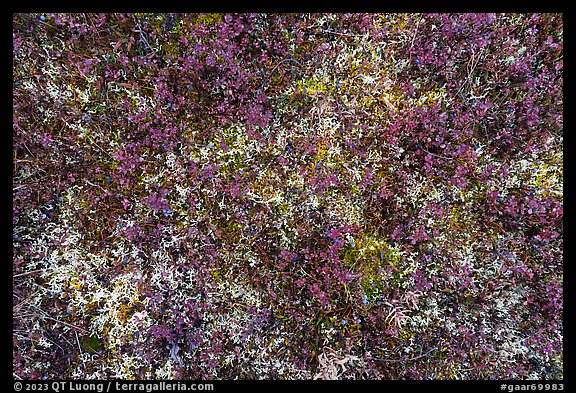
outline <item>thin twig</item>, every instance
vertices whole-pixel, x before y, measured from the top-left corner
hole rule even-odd
[[[279,66],[284,63],[289,61],[295,63],[301,67],[302,67],[302,64],[296,60],[292,58],[287,58],[289,59],[284,59],[279,62],[272,70],[264,80],[261,85],[258,92],[262,92],[264,87],[269,81],[272,75]]]
[[[32,153],[24,142],[23,141],[23,145],[30,155],[36,160],[36,158],[33,153]]]
[[[111,157],[112,157],[110,153],[109,153],[103,149],[88,135],[87,134],[88,139],[100,150],[104,153]]]
[[[427,355],[431,352],[437,350],[437,346],[433,348],[427,352],[418,356],[408,359],[388,359],[374,358],[373,356],[372,360],[382,362],[391,362],[389,363],[398,362],[404,362],[416,360],[426,356]]]
[[[140,37],[140,42],[144,44],[147,50],[154,53],[156,52],[150,45],[147,40],[145,34],[147,34],[143,31],[139,22],[136,18],[137,17],[133,16],[135,22],[138,28],[138,30],[134,30],[134,31],[139,33]]]
[[[417,22],[416,26],[415,31],[412,38],[411,43],[409,50],[409,58],[411,62],[412,56],[412,52],[411,52],[414,45],[414,42],[418,32],[419,26],[420,23],[423,17],[421,15]]]
[[[13,278],[21,277],[24,276],[37,273],[42,272],[42,270],[33,270],[35,271],[31,271],[17,274],[13,275]]]
[[[78,334],[79,333],[75,332],[75,335],[79,350],[79,353],[82,353],[83,352],[82,349],[78,336]]]
[[[452,157],[444,156],[435,154],[429,151],[423,147],[418,143],[417,144],[419,148],[420,148],[429,154],[438,158],[441,158],[451,160],[454,158]]]
[[[30,185],[28,184],[22,184],[24,185],[15,186],[17,187],[13,188],[13,191],[15,191],[19,189],[24,188]]]
[[[65,335],[59,335],[59,339],[60,338],[67,342],[67,344],[71,347],[73,347],[73,344],[67,339]]]
[[[105,193],[109,192],[101,186],[96,184],[91,183],[91,182],[86,179],[84,179],[85,182],[90,185],[94,187],[97,187],[104,191]]]
[[[479,55],[476,59],[476,54],[473,50],[471,55],[470,60],[467,65],[467,70],[468,74],[465,83],[464,82],[454,96],[458,96],[463,89],[468,85],[472,90],[473,84],[471,80],[472,74],[474,71],[480,60],[480,56]],[[476,60],[476,63],[473,62]]]
[[[49,316],[35,313],[30,315],[31,316],[39,318],[45,318],[64,325],[81,331],[85,333],[89,333],[89,331],[85,329],[75,325],[56,319]]]
[[[345,36],[357,38],[366,38],[368,37],[368,33],[361,35],[349,33],[341,33],[336,31],[332,29],[328,29],[328,30],[323,31],[323,33],[328,33],[343,36]]]

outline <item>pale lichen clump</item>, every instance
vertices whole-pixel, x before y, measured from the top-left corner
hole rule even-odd
[[[150,326],[151,321],[145,313],[136,312],[146,305],[142,303],[141,296],[135,283],[143,279],[138,274],[128,273],[119,275],[110,281],[110,285],[102,286],[100,276],[102,271],[112,263],[108,258],[88,253],[84,255],[77,250],[64,250],[60,252],[53,252],[49,259],[49,263],[43,275],[47,288],[69,304],[69,313],[79,320],[85,318],[89,320],[89,328],[90,334],[98,338],[104,345],[108,354],[108,361],[111,366],[109,371],[114,375],[118,374],[125,378],[135,371],[134,367],[127,372],[127,363],[120,361],[127,355],[118,349],[128,345],[135,345],[142,342],[138,336],[140,329],[145,329]],[[90,374],[85,374],[82,378],[89,378]]]
[[[74,228],[71,220],[75,204],[74,191],[70,188],[67,198],[63,201],[60,212],[62,221],[60,225],[53,228],[51,233],[61,233],[63,238],[60,248],[51,252],[42,261],[42,277],[44,290],[67,304],[66,314],[70,319],[62,321],[73,326],[84,320],[88,322],[85,330],[80,333],[80,337],[94,337],[107,353],[107,367],[102,370],[79,366],[75,371],[80,378],[100,377],[93,372],[105,372],[109,375],[121,375],[124,379],[134,375],[137,366],[128,369],[128,363],[121,361],[127,354],[118,349],[127,345],[134,345],[143,343],[138,333],[143,329],[147,329],[152,323],[145,311],[147,299],[143,298],[137,284],[145,279],[140,271],[127,271],[112,278],[107,282],[105,272],[115,265],[122,264],[122,258],[131,253],[121,245],[116,249],[101,253],[93,253],[80,246],[81,235]],[[89,353],[79,353],[88,360],[93,363],[93,356]],[[89,347],[82,350],[97,350]]]

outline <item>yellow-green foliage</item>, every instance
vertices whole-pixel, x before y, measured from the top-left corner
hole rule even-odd
[[[350,266],[357,272],[361,272],[364,278],[361,283],[368,295],[377,294],[385,285],[382,272],[386,267],[391,266],[396,267],[402,262],[402,252],[396,247],[391,245],[377,235],[373,234],[364,234],[364,235],[352,241],[350,247],[346,249],[343,258],[344,263]],[[382,258],[379,256],[379,251]]]
[[[446,90],[445,85],[441,87],[436,87],[422,93],[418,100],[418,103],[423,106],[428,106],[430,107],[436,104],[441,103],[441,100],[446,98]]]
[[[202,25],[207,27],[212,26],[223,21],[224,19],[224,14],[218,13],[203,13],[199,14],[194,14],[191,19],[192,23],[195,24]]]
[[[405,30],[407,25],[407,21],[412,17],[408,14],[376,14],[374,17],[374,24],[376,28],[382,28],[387,23],[388,28],[394,31],[400,32]]]
[[[314,169],[318,163],[322,161],[326,156],[328,152],[328,149],[325,143],[321,141],[319,141],[316,146],[316,154],[312,163],[311,164],[311,170],[315,170]]]
[[[320,94],[322,95],[332,91],[335,87],[331,86],[324,81],[319,80],[319,79],[315,73],[313,76],[303,81],[298,81],[297,85],[300,91],[304,94],[312,97]]]
[[[562,170],[556,161],[558,161],[558,156],[554,156],[552,161],[550,163],[544,162],[541,163],[536,166],[531,181],[537,188],[542,190],[542,196],[552,195],[562,197],[563,195],[563,175]]]

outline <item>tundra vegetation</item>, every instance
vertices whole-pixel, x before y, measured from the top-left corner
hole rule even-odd
[[[13,366],[15,379],[559,379],[563,374],[563,23],[561,14],[31,14],[13,14]]]

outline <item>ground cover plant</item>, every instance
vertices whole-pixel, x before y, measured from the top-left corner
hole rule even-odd
[[[315,379],[563,379],[563,22],[560,14],[13,14],[13,377],[27,379]]]

